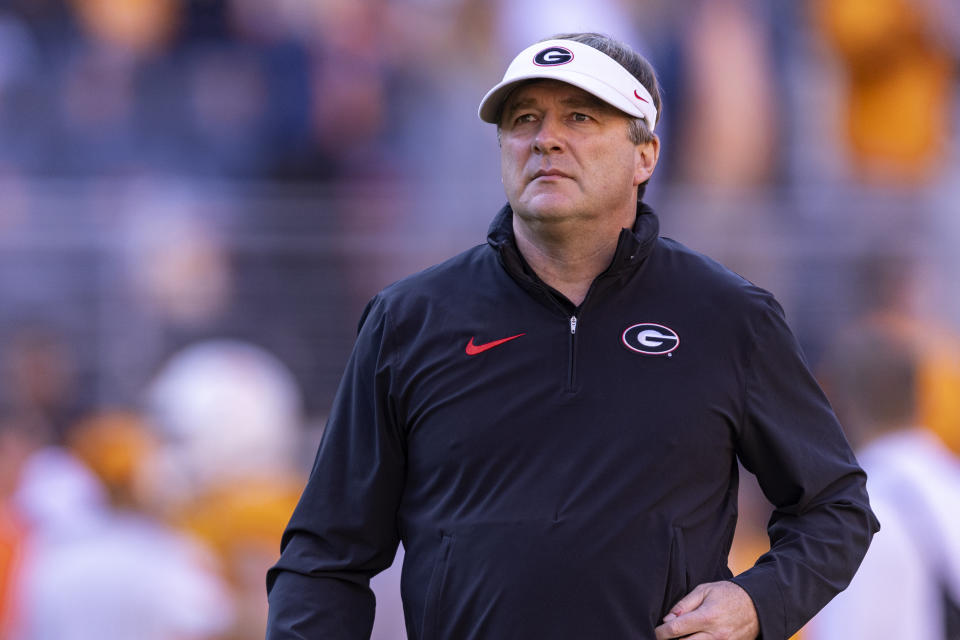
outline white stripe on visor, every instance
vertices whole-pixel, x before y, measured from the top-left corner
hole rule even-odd
[[[650,93],[631,73],[610,57],[588,45],[570,40],[547,40],[528,47],[513,60],[507,69],[501,82],[492,88],[484,97],[480,104],[478,115],[485,122],[497,124],[503,102],[515,86],[521,82],[534,79],[553,79],[573,85],[595,96],[631,116],[644,119],[650,131],[654,130],[657,118],[657,111]]]

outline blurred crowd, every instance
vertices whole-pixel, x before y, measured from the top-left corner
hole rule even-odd
[[[278,555],[279,537],[304,482],[363,305],[382,285],[478,242],[503,199],[495,134],[475,116],[479,99],[523,46],[562,31],[600,31],[626,41],[652,59],[664,87],[663,158],[647,194],[667,234],[715,256],[778,296],[867,467],[884,530],[859,582],[803,632],[804,639],[935,637],[949,604],[928,610],[929,632],[887,632],[915,614],[909,603],[960,600],[960,497],[960,21],[956,0],[233,0],[6,0],[0,3],[0,584],[0,640],[105,638],[228,640],[262,638],[266,608],[263,573]],[[730,566],[743,569],[765,550],[768,506],[745,475],[741,519]],[[380,581],[376,640],[402,639],[394,567]],[[849,625],[869,602],[901,603],[883,607],[871,634]]]
[[[240,341],[209,340],[174,354],[149,383],[139,407],[101,407],[81,414],[75,410],[69,356],[46,335],[22,335],[6,354],[3,381],[10,394],[0,425],[0,638],[130,638],[157,639],[261,637],[265,623],[264,572],[277,554],[278,536],[298,497],[303,471],[296,453],[303,421],[302,398],[290,371],[268,352]]]

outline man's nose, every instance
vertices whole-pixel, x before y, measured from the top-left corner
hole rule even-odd
[[[536,135],[533,140],[533,150],[537,153],[544,154],[562,150],[562,139],[561,124],[557,118],[551,115],[547,115],[542,119]]]

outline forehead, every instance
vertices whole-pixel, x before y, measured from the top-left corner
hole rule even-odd
[[[523,106],[529,106],[556,101],[566,105],[590,107],[617,111],[613,107],[591,94],[575,86],[556,80],[532,80],[523,83],[511,92],[504,102],[503,108],[504,112]]]

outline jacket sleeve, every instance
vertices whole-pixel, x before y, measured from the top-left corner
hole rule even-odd
[[[364,311],[357,340],[343,377],[307,484],[281,540],[281,558],[267,573],[269,612],[266,640],[369,639],[373,623],[375,602],[368,580],[391,565],[398,545],[396,515],[405,476],[405,444],[395,418],[391,392],[391,380],[397,355],[388,344],[392,339],[383,302],[375,297]]]
[[[807,366],[798,343],[787,326],[780,305],[765,291],[760,310],[752,324],[753,342],[744,379],[744,412],[738,440],[738,454],[745,468],[756,475],[761,488],[774,507],[768,526],[771,549],[750,569],[731,579],[747,591],[756,606],[763,640],[787,639],[851,581],[879,524],[870,509],[865,486],[866,475],[858,465],[827,400]]]

